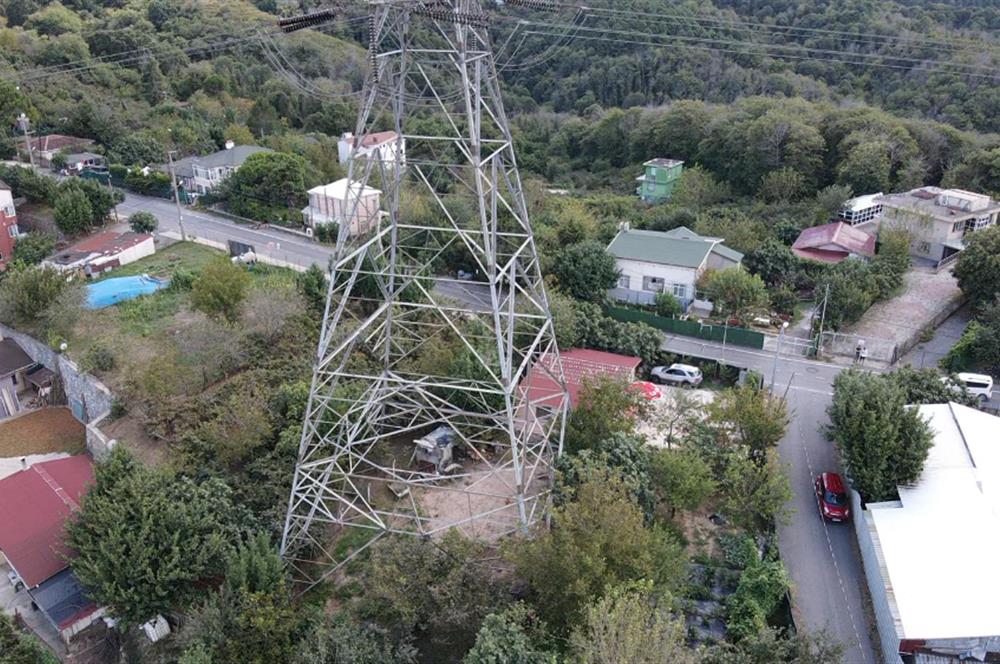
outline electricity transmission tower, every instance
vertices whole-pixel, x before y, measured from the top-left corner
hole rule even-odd
[[[390,533],[433,537],[453,527],[485,540],[524,530],[544,517],[551,487],[553,459],[560,453],[568,399],[537,255],[481,0],[371,0],[369,70],[363,93],[342,207],[329,293],[280,551],[301,584],[314,585],[346,562],[330,545],[343,528],[369,529],[373,540]],[[396,132],[391,141],[366,156],[365,149],[387,135],[376,130]],[[371,197],[381,195],[381,208],[373,209]]]

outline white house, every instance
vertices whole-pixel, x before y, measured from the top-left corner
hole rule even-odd
[[[706,270],[740,266],[743,257],[741,253],[724,246],[722,239],[701,236],[686,228],[681,227],[666,232],[622,229],[608,247],[608,252],[615,257],[620,276],[617,286],[608,293],[613,299],[639,304],[652,304],[658,293],[667,292],[675,296],[685,308],[695,299],[696,282]]]
[[[348,234],[352,236],[368,232],[376,225],[380,214],[380,201],[381,191],[355,182],[349,187],[349,180],[345,178],[335,182],[315,187],[309,190],[309,205],[301,210],[305,225],[313,228],[317,226],[333,223],[340,224],[350,215]]]
[[[270,149],[258,146],[246,145],[236,145],[231,141],[227,141],[225,149],[207,155],[188,157],[174,162],[174,171],[179,182],[187,192],[200,195],[208,193],[242,166],[249,156],[262,152],[273,152]],[[158,168],[163,172],[169,172],[169,165],[163,165]]]
[[[378,159],[385,162],[386,166],[392,165],[398,160],[401,165],[405,165],[405,138],[401,138],[395,131],[386,131],[366,134],[362,137],[356,153],[359,158],[366,158],[373,154]],[[340,164],[347,164],[358,141],[354,134],[348,132],[343,134],[338,144],[338,155]]]
[[[995,561],[1000,547],[1000,417],[954,403],[916,406],[933,431],[934,440],[919,479],[911,485],[898,487],[899,500],[869,504],[861,511],[857,493],[853,494],[854,520],[885,664],[900,664],[903,656],[917,664],[943,664],[954,661],[997,661],[1000,657],[1000,615],[996,603],[1000,593],[1000,568]]]

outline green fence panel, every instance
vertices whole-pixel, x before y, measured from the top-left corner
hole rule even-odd
[[[606,306],[605,311],[608,316],[622,322],[641,322],[665,332],[711,341],[759,349],[763,349],[765,337],[762,333],[746,329],[729,327],[722,325],[704,325],[696,321],[662,317],[652,313],[634,309],[611,306]]]

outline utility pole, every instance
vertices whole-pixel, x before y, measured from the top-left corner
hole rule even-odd
[[[787,321],[782,324],[779,334],[776,347],[771,380],[770,390],[773,394],[775,384],[777,367],[780,354],[781,344],[785,331],[788,326],[788,322]]]
[[[178,222],[182,241],[187,241],[187,236],[184,228],[181,204],[179,198],[179,191],[177,183],[173,160],[173,155],[175,151],[172,150],[168,152],[168,161],[171,178],[172,187],[177,213]]]
[[[20,113],[17,121],[18,127],[22,130],[25,143],[25,148],[28,154],[30,164],[34,168],[35,165],[29,137],[29,132],[30,120],[24,113]]]
[[[816,346],[817,355],[821,349],[823,338],[822,338],[825,322],[825,317],[829,293],[829,284],[827,284],[822,309],[820,327],[818,333],[818,338]]]

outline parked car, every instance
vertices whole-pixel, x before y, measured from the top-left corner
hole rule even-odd
[[[850,516],[850,503],[844,483],[840,475],[835,473],[825,472],[818,476],[815,481],[815,490],[822,515],[825,519],[835,522],[846,522]]]
[[[983,402],[988,402],[992,399],[993,385],[993,380],[991,376],[982,374],[968,373],[958,373],[956,377],[961,384],[965,387],[970,394],[977,397]]]
[[[657,366],[652,369],[650,375],[653,382],[670,384],[684,386],[696,387],[702,383],[703,377],[701,370],[698,368],[690,365],[675,363],[668,367],[664,366]]]
[[[977,398],[983,403],[989,402],[992,398],[993,388],[993,380],[989,375],[970,373],[959,373],[953,376],[945,376],[941,377],[941,381],[957,394],[961,394],[963,389],[969,394]]]

